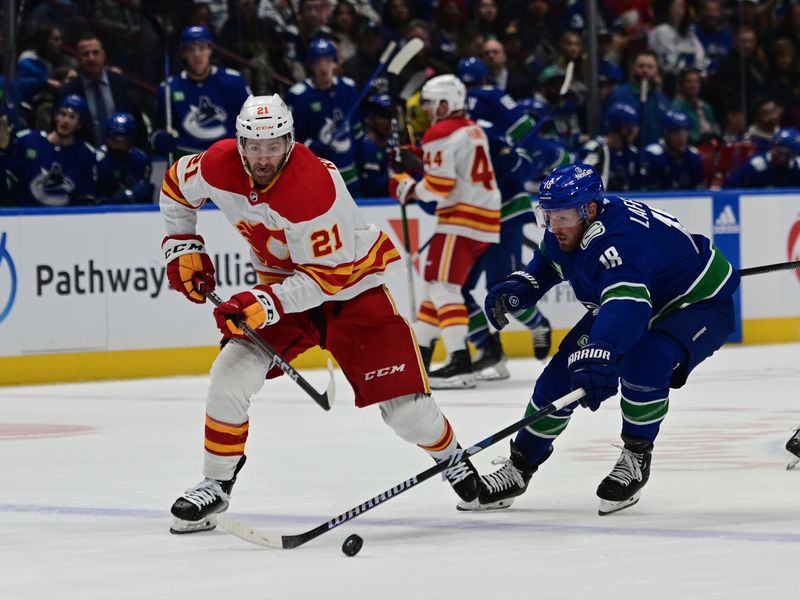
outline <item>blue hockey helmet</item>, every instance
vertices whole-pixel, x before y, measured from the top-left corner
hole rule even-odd
[[[486,64],[480,59],[476,57],[470,57],[459,60],[457,67],[457,75],[465,85],[483,85],[489,78],[489,70]]]
[[[55,110],[58,111],[59,109],[64,108],[75,111],[78,115],[81,123],[88,123],[91,119],[87,102],[82,96],[75,94],[71,94],[61,98],[55,105]]]
[[[335,45],[331,40],[323,38],[315,38],[309,45],[307,56],[307,60],[308,64],[312,64],[316,59],[324,57],[328,57],[335,61],[336,61],[338,57]]]
[[[627,103],[617,102],[610,107],[607,114],[609,129],[616,130],[625,125],[637,126],[639,123],[639,112],[635,107]]]
[[[547,212],[573,208],[577,209],[582,221],[588,217],[587,207],[590,202],[599,202],[603,199],[604,187],[600,175],[590,165],[579,163],[560,166],[555,169],[542,182],[539,189],[538,203],[536,209],[537,222],[542,226],[549,227],[549,219]]]
[[[134,117],[129,112],[115,112],[107,119],[106,126],[106,131],[108,136],[123,136],[132,141],[135,133],[136,125]]]
[[[689,119],[685,113],[677,111],[668,111],[663,118],[663,127],[665,130],[674,129],[689,129],[690,127]]]
[[[374,94],[368,98],[365,104],[365,112],[378,114],[379,115],[391,117],[393,108],[392,100],[388,94]]]
[[[195,26],[191,26],[187,27],[182,31],[180,39],[180,46],[196,43],[204,43],[211,44],[213,41],[213,36],[207,27],[199,25]]]
[[[792,127],[780,129],[778,133],[772,139],[774,145],[783,147],[790,151],[793,155],[800,155],[800,131]]]

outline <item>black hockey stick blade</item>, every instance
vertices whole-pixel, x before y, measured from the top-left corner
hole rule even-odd
[[[329,377],[329,382],[325,392],[320,394],[307,380],[264,340],[260,337],[256,331],[246,323],[240,321],[238,324],[253,343],[266,353],[269,358],[289,377],[294,381],[322,408],[329,411],[335,399],[335,383],[332,360],[328,359],[327,366]],[[215,306],[219,306],[223,300],[212,290],[207,290],[202,284],[199,289]]]
[[[376,507],[444,471],[460,463],[517,431],[542,419],[572,403],[581,399],[585,394],[583,389],[579,388],[558,399],[539,410],[493,434],[469,448],[459,450],[447,461],[441,462],[377,495],[341,514],[303,533],[294,535],[283,535],[278,533],[258,531],[224,513],[217,516],[217,524],[224,530],[241,539],[260,546],[278,549],[292,549],[302,545]]]
[[[745,276],[763,274],[778,271],[800,269],[800,261],[791,261],[787,262],[779,263],[741,269],[739,271],[739,276]]]

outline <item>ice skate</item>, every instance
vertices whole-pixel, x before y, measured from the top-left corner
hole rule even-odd
[[[621,447],[622,453],[611,473],[601,482],[597,490],[597,494],[600,499],[598,514],[605,515],[614,513],[634,505],[639,501],[642,489],[649,479],[653,445],[648,441],[623,435],[624,447]]]
[[[430,366],[436,343],[436,340],[433,340],[429,346],[419,346],[419,350],[426,373],[430,371]]]
[[[478,358],[472,365],[472,369],[478,380],[484,380],[488,381],[509,379],[510,375],[506,363],[506,359],[499,338],[498,333],[490,336],[486,345],[481,349],[481,353]]]
[[[535,359],[544,360],[550,354],[551,344],[552,331],[550,323],[546,317],[542,317],[541,322],[532,329],[533,345]]]
[[[788,470],[794,470],[800,462],[800,428],[796,428],[793,435],[787,442],[785,448],[790,454],[790,458],[786,468]]]
[[[448,481],[453,489],[462,501],[467,503],[475,501],[479,495],[482,485],[480,476],[470,460],[467,459],[450,468],[446,469],[443,473],[443,477]]]
[[[537,471],[540,464],[549,458],[552,451],[552,446],[546,457],[537,463],[529,463],[511,440],[510,445],[511,449],[510,458],[492,462],[496,464],[504,465],[493,473],[481,477],[482,489],[477,498],[470,502],[465,501],[458,504],[457,509],[463,511],[474,511],[495,510],[507,508],[513,504],[514,498],[524,493],[533,474]]]
[[[454,351],[449,357],[449,360],[443,367],[429,372],[428,376],[431,389],[465,389],[477,387],[475,377],[472,370],[471,361],[468,349]]]
[[[171,511],[174,518],[169,531],[174,534],[185,534],[213,530],[217,524],[217,514],[227,510],[233,485],[237,475],[247,458],[243,455],[236,467],[233,479],[226,481],[220,481],[207,478],[186,492],[174,502]]]

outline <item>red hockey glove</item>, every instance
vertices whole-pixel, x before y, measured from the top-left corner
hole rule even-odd
[[[182,293],[191,301],[197,303],[204,303],[206,299],[204,294],[199,291],[200,284],[204,285],[207,290],[214,290],[216,285],[215,278],[215,270],[209,255],[205,252],[204,241],[200,235],[175,235],[165,237],[162,243],[162,248],[167,264],[167,276],[171,287]]]
[[[243,336],[244,332],[241,326],[242,321],[255,330],[278,322],[282,313],[282,308],[280,302],[273,294],[269,286],[261,285],[247,291],[237,293],[214,309],[214,315],[219,329],[225,335]]]
[[[407,205],[414,200],[413,192],[417,182],[415,179],[406,173],[392,174],[389,180],[389,194],[403,205]]]

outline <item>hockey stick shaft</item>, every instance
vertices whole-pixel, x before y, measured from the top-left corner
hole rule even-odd
[[[375,68],[369,78],[363,86],[357,98],[350,107],[340,125],[334,133],[331,139],[336,140],[342,135],[347,128],[357,108],[361,105],[369,91],[375,79],[381,74],[396,46],[396,42],[390,41],[381,55]]]
[[[164,45],[164,69],[165,73],[164,88],[164,94],[165,124],[168,135],[172,135],[172,117],[171,94],[170,75],[171,71],[170,66],[170,59],[168,38],[165,32]],[[167,155],[168,162],[167,166],[168,170],[174,161],[173,152],[169,151]]]
[[[328,412],[335,398],[335,386],[332,362],[328,358],[329,383],[325,392],[320,393],[303,378],[301,374],[295,369],[252,328],[247,323],[240,321],[238,324],[250,341],[264,351],[274,364],[278,365],[281,370],[294,381],[322,408]],[[200,290],[217,308],[223,301],[213,290],[209,290],[200,285]]]
[[[778,271],[800,269],[800,261],[789,261],[791,262],[786,262],[741,269],[739,271],[740,276],[758,275]]]
[[[534,124],[533,128],[526,133],[515,145],[517,147],[523,147],[531,139],[536,137],[543,127],[548,123],[560,112],[561,108],[556,105],[551,105],[545,115]],[[562,98],[568,94],[571,88],[574,75],[574,61],[570,61],[565,70],[564,80],[559,92],[559,98]]]
[[[579,388],[558,399],[537,411],[491,435],[471,447],[461,450],[447,461],[443,461],[404,481],[314,528],[298,535],[283,535],[275,533],[258,532],[223,513],[218,518],[218,524],[225,530],[242,539],[258,545],[280,549],[290,549],[295,548],[349,521],[454,466],[487,448],[524,427],[528,426],[581,399],[585,394],[583,389]]]

